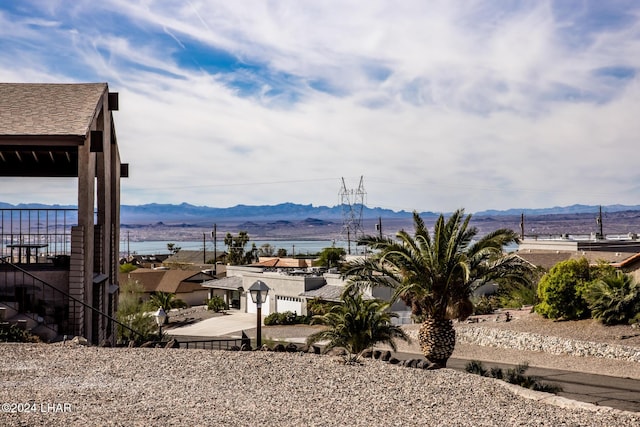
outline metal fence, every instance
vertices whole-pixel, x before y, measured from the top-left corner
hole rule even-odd
[[[77,225],[77,209],[62,208],[58,209],[27,209],[11,208],[9,209],[0,209],[0,257],[5,258],[16,264],[54,262],[57,256],[65,256],[71,254],[71,227]]]

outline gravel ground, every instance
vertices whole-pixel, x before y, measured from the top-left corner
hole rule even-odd
[[[0,415],[0,426],[146,425],[202,425],[327,426],[331,425],[366,426],[376,425],[393,426],[435,425],[442,426],[623,426],[640,425],[640,415],[603,408],[564,408],[517,395],[503,382],[446,369],[429,371],[399,367],[368,359],[360,366],[345,366],[333,357],[307,354],[258,352],[227,352],[175,349],[139,349],[83,347],[68,342],[64,345],[26,344],[0,344],[0,402],[4,411]]]

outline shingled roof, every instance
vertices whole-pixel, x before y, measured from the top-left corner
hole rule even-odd
[[[53,84],[29,83],[0,83],[0,137],[15,136],[71,136],[84,137],[88,132],[99,102],[107,90],[107,83]]]

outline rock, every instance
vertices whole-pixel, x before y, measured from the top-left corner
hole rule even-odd
[[[239,351],[242,349],[239,346],[235,345],[231,347],[230,347],[229,351]]]
[[[327,352],[328,355],[333,356],[345,356],[347,355],[347,351],[344,348],[340,347],[336,347],[331,349]]]
[[[380,350],[374,350],[373,353],[373,358],[377,360],[381,358],[382,355],[382,351]]]
[[[108,339],[104,339],[100,342],[99,347],[112,347],[111,341],[107,340]]]
[[[373,352],[371,349],[366,349],[361,352],[360,356],[364,358],[372,358]]]
[[[134,348],[136,345],[135,341],[131,340],[130,342],[129,340],[128,347],[129,348]]]
[[[252,347],[249,345],[245,343],[240,347],[241,352],[242,351],[252,351]]]
[[[152,341],[148,341],[139,346],[141,347],[139,348],[150,348],[155,347],[155,345],[156,343]]]
[[[385,361],[390,361],[391,357],[391,352],[388,350],[381,355],[380,360]]]
[[[425,369],[429,366],[429,362],[423,359],[420,359],[416,365],[415,367],[418,369]]]
[[[273,348],[273,351],[276,352],[284,352],[286,351],[286,347],[281,343],[277,343]]]
[[[312,353],[317,355],[321,354],[321,349],[320,347],[316,345],[311,345],[309,349],[309,353]]]
[[[289,343],[285,348],[286,352],[292,352],[290,353],[296,352],[298,351],[298,347],[293,343]]]
[[[167,342],[167,343],[164,348],[168,349],[173,348],[179,348],[180,346],[179,342],[174,338]]]
[[[90,344],[86,338],[80,336],[76,336],[70,341],[78,345],[89,346]]]
[[[400,360],[394,357],[392,357],[388,359],[388,363],[394,365],[395,365],[400,363]]]
[[[271,351],[271,349],[265,344],[264,344],[260,347],[259,351]]]

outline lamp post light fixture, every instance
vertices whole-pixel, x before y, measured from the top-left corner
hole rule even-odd
[[[154,315],[157,324],[159,328],[159,333],[160,341],[162,341],[162,326],[164,323],[167,317],[166,313],[162,307],[160,307]]]
[[[253,303],[256,304],[257,312],[257,348],[260,348],[262,345],[261,328],[262,321],[261,316],[261,310],[262,304],[266,302],[269,288],[263,281],[257,280],[248,289],[250,293]]]

